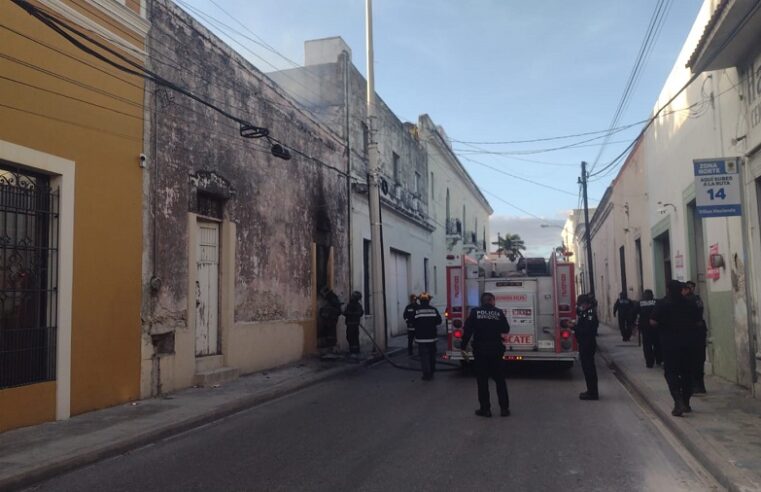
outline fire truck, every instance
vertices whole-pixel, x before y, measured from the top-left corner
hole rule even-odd
[[[482,293],[489,292],[495,295],[496,307],[503,310],[510,325],[510,333],[504,339],[506,349],[504,359],[510,361],[543,361],[556,362],[569,369],[578,356],[578,349],[569,322],[575,318],[574,265],[558,252],[554,252],[548,261],[544,258],[524,258],[516,263],[509,261],[505,258],[484,256],[480,259],[467,253],[448,256],[447,275],[447,306],[445,313],[448,345],[444,358],[464,364],[471,359],[471,347],[461,347],[464,324],[471,308],[477,307]]]

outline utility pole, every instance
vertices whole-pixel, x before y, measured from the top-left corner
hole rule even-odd
[[[586,169],[587,162],[582,161],[581,166],[581,176],[578,181],[582,185],[583,195],[585,230],[585,236],[587,260],[588,265],[587,269],[589,282],[589,293],[595,298],[595,290],[593,266],[593,259],[591,243],[591,237],[589,221],[588,199],[587,192],[587,181],[588,177]]]
[[[380,191],[380,163],[376,123],[376,95],[374,85],[374,67],[372,5],[372,0],[366,0],[366,32],[367,94],[366,101],[367,105],[368,149],[368,192],[370,223],[371,251],[372,301],[374,321],[374,329],[376,345],[386,349],[385,316],[385,308],[383,286],[383,262],[382,233]]]

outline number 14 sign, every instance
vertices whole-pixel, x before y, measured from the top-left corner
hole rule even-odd
[[[716,159],[697,159],[693,161],[694,165],[696,201],[696,209],[700,217],[718,217],[737,216],[741,215],[741,197],[739,167],[739,158],[718,158]]]

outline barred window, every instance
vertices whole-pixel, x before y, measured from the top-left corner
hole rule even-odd
[[[58,233],[58,190],[51,190],[49,177],[12,167],[0,161],[0,388],[19,386],[55,379],[57,320]]]

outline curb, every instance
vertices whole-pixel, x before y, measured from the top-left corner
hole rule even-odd
[[[329,369],[317,374],[310,378],[299,380],[260,394],[244,397],[238,400],[224,404],[208,412],[181,421],[169,423],[164,426],[150,430],[116,442],[112,442],[88,452],[71,457],[64,457],[55,461],[45,463],[10,477],[0,478],[0,490],[5,491],[18,490],[47,480],[56,476],[147,445],[166,438],[221,419],[279,398],[316,384],[321,383],[342,375],[354,372],[364,367],[372,367],[385,362],[383,356],[379,354],[356,365]],[[386,352],[387,357],[392,357],[407,349],[401,348]]]
[[[620,382],[652,411],[658,418],[676,437],[679,441],[688,451],[713,477],[717,482],[728,490],[734,492],[745,492],[755,489],[743,475],[740,471],[728,464],[727,460],[714,451],[710,444],[694,430],[686,428],[679,424],[676,419],[667,412],[648,395],[648,391],[630,377],[615,361],[607,350],[598,345],[598,353]]]

